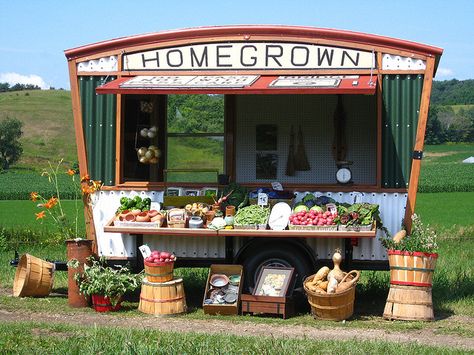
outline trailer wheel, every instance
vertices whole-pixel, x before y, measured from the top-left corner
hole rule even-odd
[[[295,290],[303,293],[302,284],[303,280],[314,272],[314,267],[305,253],[300,249],[292,245],[281,243],[270,245],[266,244],[259,247],[252,248],[245,253],[241,258],[244,269],[244,285],[246,290],[252,292],[255,286],[260,271],[264,266],[285,267],[291,267],[295,268]]]

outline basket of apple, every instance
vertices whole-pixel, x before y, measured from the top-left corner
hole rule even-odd
[[[167,282],[173,279],[173,275],[174,263],[176,259],[175,255],[169,252],[163,251],[153,250],[151,254],[144,261],[145,273],[146,279],[150,282],[160,283]]]

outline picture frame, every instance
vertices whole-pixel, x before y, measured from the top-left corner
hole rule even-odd
[[[262,268],[259,274],[258,279],[256,285],[252,294],[256,296],[260,296],[283,297],[291,295],[293,286],[294,268],[290,267],[272,267],[268,266]]]
[[[200,190],[198,189],[187,189],[185,190],[184,191],[184,196],[199,196],[200,194]]]
[[[200,194],[201,196],[212,197],[212,196],[216,197],[218,194],[218,188],[210,187],[206,187],[201,189]]]
[[[166,190],[166,195],[169,196],[183,196],[183,189],[178,187],[168,187]]]

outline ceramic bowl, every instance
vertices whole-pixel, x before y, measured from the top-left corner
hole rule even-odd
[[[210,280],[210,284],[214,287],[221,288],[221,287],[225,287],[229,283],[229,279],[226,275],[222,274],[215,274],[211,276]]]
[[[241,278],[241,276],[239,275],[230,275],[229,278],[229,283],[232,285],[239,285]]]
[[[123,217],[123,220],[127,222],[131,222],[135,221],[135,215],[134,215],[131,213],[128,214]]]

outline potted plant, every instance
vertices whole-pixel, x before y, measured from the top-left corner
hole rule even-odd
[[[435,267],[438,256],[437,252],[438,248],[436,231],[428,226],[423,224],[419,216],[415,214],[412,217],[412,227],[410,235],[406,236],[406,231],[402,230],[396,234],[393,238],[384,238],[380,241],[388,250],[388,256],[390,268],[391,284],[398,285],[402,285],[428,287],[432,287],[432,280]]]
[[[79,292],[85,296],[91,296],[93,308],[99,312],[115,311],[120,309],[123,295],[127,292],[134,291],[140,286],[142,279],[141,274],[132,274],[128,267],[119,266],[115,268],[108,266],[104,258],[97,259],[91,256],[88,260],[90,265],[85,264],[83,273],[75,273],[74,278],[79,288]],[[75,267],[78,261],[73,259],[68,262],[68,266]]]
[[[59,240],[66,240],[68,260],[75,259],[79,261],[76,268],[69,267],[68,272],[68,302],[71,307],[83,307],[88,306],[88,300],[79,294],[74,278],[75,272],[82,272],[86,258],[92,254],[92,241],[82,238],[80,234],[79,221],[79,215],[83,210],[79,198],[82,193],[83,202],[87,205],[91,205],[93,194],[101,188],[102,184],[100,181],[94,181],[87,175],[83,175],[79,183],[77,180],[78,170],[64,167],[62,159],[54,166],[48,161],[48,167],[42,171],[41,175],[47,178],[53,189],[54,193],[50,197],[44,196],[37,192],[30,192],[30,199],[35,202],[40,210],[36,215],[36,220],[41,222],[45,219],[50,219],[57,229]],[[61,175],[66,175],[70,177],[68,190],[73,192],[67,197],[74,201],[74,208],[72,213],[67,214],[63,207],[61,195],[64,194],[59,187],[59,180],[61,180]]]

